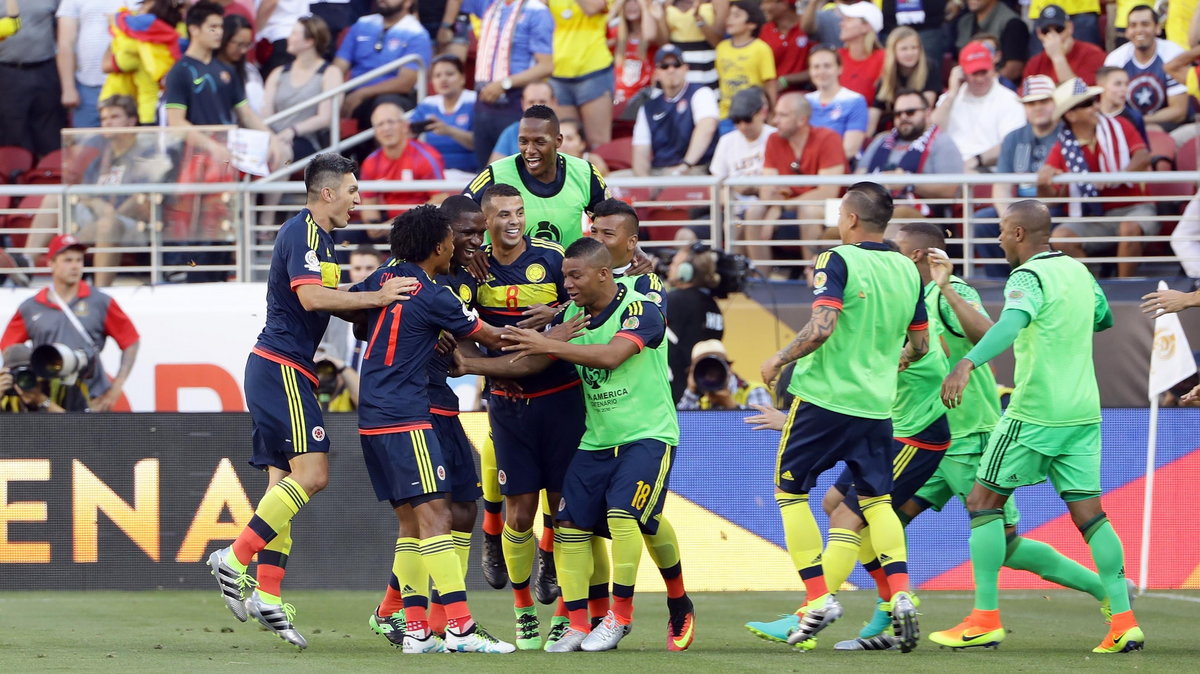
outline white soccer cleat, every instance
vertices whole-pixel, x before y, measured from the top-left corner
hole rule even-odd
[[[453,629],[448,627],[445,634],[445,651],[453,653],[468,653],[466,652],[497,654],[505,654],[514,652],[516,648],[513,644],[500,640],[492,636],[477,622],[473,622],[470,628],[462,634],[457,634]]]
[[[406,654],[415,654],[438,653],[446,652],[444,641],[430,630],[427,628],[419,633],[407,631],[403,635],[402,652]]]
[[[551,653],[577,652],[582,650],[582,643],[589,634],[576,629],[567,629],[559,638],[554,641],[547,644],[545,651]]]
[[[255,591],[245,600],[244,605],[248,615],[254,618],[265,628],[289,643],[296,646],[302,650],[307,647],[307,641],[295,628],[293,622],[295,614],[295,607],[290,604],[272,604],[263,602],[259,592]]]
[[[211,574],[216,578],[224,601],[229,609],[239,621],[245,622],[248,616],[245,604],[246,595],[257,583],[244,571],[238,572],[226,562],[227,558],[233,554],[231,548],[227,547],[213,552],[206,563],[211,569]]]
[[[581,644],[581,650],[589,652],[596,652],[616,649],[621,639],[631,632],[631,624],[621,624],[617,619],[614,612],[610,610],[599,625],[594,628],[583,640]]]
[[[842,616],[843,610],[840,604],[832,594],[826,596],[824,604],[818,607],[808,604],[802,609],[803,613],[799,625],[788,637],[788,644],[795,645],[816,636],[821,630],[830,625]]]

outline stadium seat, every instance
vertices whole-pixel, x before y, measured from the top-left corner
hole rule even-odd
[[[1200,136],[1195,136],[1187,141],[1179,150],[1177,154],[1177,170],[1184,171],[1193,171],[1197,170],[1197,154],[1200,153]]]
[[[18,205],[24,212],[7,215],[4,222],[4,229],[27,229],[31,227],[34,215],[31,211],[41,208],[42,201],[45,197],[41,194],[24,198]],[[28,233],[9,234],[10,247],[17,248],[24,248],[28,237]]]
[[[11,207],[12,197],[5,195],[0,195],[0,211],[8,210]],[[5,224],[9,214],[7,213],[0,212],[0,229],[4,228],[7,225]]]
[[[101,152],[99,147],[84,144],[80,144],[71,148],[64,153],[62,164],[62,182],[68,184],[80,184],[87,169]]]
[[[15,182],[19,176],[33,167],[33,154],[25,148],[14,146],[0,147],[0,181],[11,183]]]
[[[681,201],[702,201],[706,203],[710,198],[709,190],[703,187],[669,187],[661,190],[658,194],[653,196],[653,200],[662,204],[642,209],[639,214],[643,227],[651,223],[667,221],[683,221],[690,220],[692,211],[705,208],[704,206],[692,206],[669,203]],[[647,228],[648,238],[655,241],[672,241],[682,225],[672,226]]]
[[[1150,145],[1150,151],[1152,156],[1162,156],[1174,160],[1176,156],[1177,150],[1175,143],[1169,134],[1164,131],[1157,129],[1149,129],[1148,133]]]
[[[632,137],[614,139],[595,148],[591,151],[605,160],[610,170],[614,171],[632,168]]]
[[[43,156],[33,168],[22,174],[19,181],[24,184],[58,184],[62,182],[63,168],[63,152],[60,148]]]

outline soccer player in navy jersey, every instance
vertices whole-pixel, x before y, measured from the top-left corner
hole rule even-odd
[[[232,545],[212,553],[208,561],[226,604],[238,620],[245,621],[249,614],[280,637],[302,649],[308,644],[292,625],[294,607],[281,601],[280,587],[291,546],[291,521],[308,500],[328,484],[328,442],[315,392],[317,378],[312,361],[331,314],[387,306],[408,298],[404,293],[413,287],[413,279],[398,275],[369,293],[348,293],[337,290],[341,271],[334,255],[332,230],[345,227],[360,200],[354,162],[335,153],[319,154],[305,171],[306,207],[280,227],[273,251],[267,286],[267,321],[247,362],[244,383],[248,408],[253,422],[253,453],[249,463],[268,472],[268,487],[251,520]],[[246,573],[246,567],[257,553],[259,561],[257,582]],[[256,584],[258,590],[247,596]]]

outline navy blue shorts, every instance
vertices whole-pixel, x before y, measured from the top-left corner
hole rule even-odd
[[[776,485],[781,491],[791,494],[807,494],[816,484],[818,477],[841,461],[845,462],[861,492],[870,495],[884,495],[892,492],[891,460],[893,456],[890,419],[871,419],[845,415],[797,399],[793,403],[783,430],[777,457]]]
[[[673,447],[657,440],[641,440],[618,447],[602,450],[579,450],[571,462],[565,478],[556,519],[571,522],[584,529],[607,529],[607,512],[611,509],[624,510],[637,520],[642,531],[649,534],[655,534],[667,493],[674,452]]]
[[[482,496],[481,484],[475,464],[473,447],[457,415],[443,415],[431,414],[433,430],[441,447],[446,464],[450,489],[451,501],[457,503],[474,502]]]
[[[411,430],[370,435],[360,435],[363,454],[369,476],[377,498],[381,501],[390,501],[394,507],[411,501],[430,495],[450,491],[445,460],[437,436],[428,424]]]
[[[935,473],[950,443],[950,429],[947,416],[944,414],[912,438],[893,438],[893,458],[892,462],[893,488],[891,493],[893,507],[898,508],[913,497]],[[857,501],[858,494],[849,470],[844,470],[833,486],[846,497],[847,506],[862,517]]]
[[[274,467],[287,471],[291,471],[290,460],[302,454],[329,451],[329,442],[323,424],[323,415],[315,394],[314,383],[301,371],[252,353],[247,360],[244,381],[245,396],[252,421],[253,452],[249,464],[259,469]]]
[[[564,476],[585,430],[584,406],[579,385],[568,389],[532,398],[518,399],[496,395],[490,397],[489,415],[498,471],[498,480],[502,495],[514,495],[537,492],[543,489],[553,493],[561,492]]]

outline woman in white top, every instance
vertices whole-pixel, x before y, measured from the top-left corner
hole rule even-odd
[[[836,50],[823,46],[810,51],[808,62],[810,80],[816,90],[805,95],[812,109],[810,125],[835,130],[842,138],[845,155],[849,159],[856,157],[862,149],[868,122],[868,111],[865,97],[842,86],[839,81],[842,70],[841,58]]]
[[[331,43],[332,37],[323,19],[313,16],[300,19],[293,28],[286,41],[287,52],[294,58],[293,63],[278,67],[270,73],[266,82],[262,116],[265,118],[336,87],[342,80],[341,72],[333,67],[321,56]],[[333,119],[332,99],[328,99],[271,123],[271,127],[292,150],[290,159],[308,156],[323,147]]]

